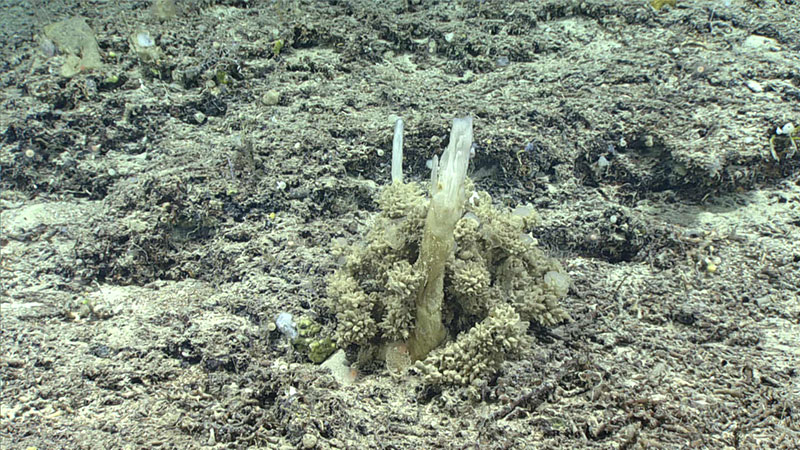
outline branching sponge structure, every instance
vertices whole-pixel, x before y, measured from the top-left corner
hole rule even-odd
[[[359,365],[382,358],[390,369],[399,370],[411,365],[431,384],[475,385],[487,375],[497,371],[505,359],[517,356],[530,341],[526,333],[530,320],[549,327],[569,318],[558,302],[567,294],[569,279],[559,263],[546,255],[528,233],[538,218],[532,207],[522,206],[511,211],[494,205],[488,193],[476,190],[466,175],[472,149],[472,118],[454,119],[449,145],[440,159],[434,157],[430,186],[403,182],[402,173],[402,122],[396,124],[393,154],[392,183],[384,188],[378,199],[379,212],[372,220],[363,241],[346,248],[343,265],[328,279],[328,303],[337,316],[336,340],[340,346],[359,345]]]

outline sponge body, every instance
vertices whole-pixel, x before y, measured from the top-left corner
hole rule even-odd
[[[364,240],[348,248],[345,264],[328,279],[329,306],[337,315],[337,341],[340,346],[356,345],[360,349],[358,366],[384,360],[396,370],[400,361],[416,362],[415,366],[427,383],[472,384],[498,369],[505,358],[519,355],[529,345],[525,333],[531,320],[549,327],[569,318],[558,303],[567,293],[569,280],[561,265],[538,248],[537,243],[528,233],[539,219],[531,207],[519,207],[513,211],[496,207],[488,193],[476,190],[466,175],[472,138],[471,119],[454,123],[450,145],[433,168],[430,186],[396,180],[382,190],[378,200],[379,213],[374,216]]]

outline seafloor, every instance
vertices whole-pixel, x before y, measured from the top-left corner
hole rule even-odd
[[[800,9],[798,0],[678,0],[657,9],[648,1],[496,0],[210,0],[148,1],[3,1],[0,13],[0,188],[1,226],[0,445],[3,449],[266,448],[434,449],[623,448],[791,449],[800,447]],[[451,119],[466,114],[474,116],[476,149],[470,177],[500,205],[533,204],[542,220],[533,235],[566,269],[573,283],[563,305],[573,320],[553,328],[530,327],[534,345],[481,384],[482,400],[469,399],[461,387],[424,385],[415,375],[396,376],[379,367],[355,373],[356,382],[345,387],[286,341],[273,325],[279,311],[312,318],[330,335],[337,320],[324,305],[326,278],[339,264],[331,242],[358,242],[376,210],[375,196],[389,180],[393,117],[405,118],[406,177],[420,181],[430,176],[425,162],[445,147]],[[65,35],[82,43],[71,49],[58,42]]]

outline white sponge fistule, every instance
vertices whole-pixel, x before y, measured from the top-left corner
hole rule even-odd
[[[418,258],[414,265],[415,270],[423,275],[423,281],[416,296],[415,327],[407,343],[412,361],[422,359],[442,342],[447,334],[442,319],[442,308],[444,297],[445,266],[455,247],[454,232],[456,224],[463,212],[465,191],[464,184],[469,161],[472,142],[472,117],[454,120],[449,144],[442,156],[441,160],[433,159],[431,182],[431,198],[426,217]]]
[[[440,160],[435,159],[432,168],[431,207],[438,210],[442,213],[448,210],[453,210],[452,217],[448,218],[454,223],[461,217],[461,211],[464,201],[464,183],[470,159],[470,152],[473,140],[472,117],[454,119],[449,143]]]
[[[404,123],[402,118],[397,118],[395,122],[393,142],[391,174],[393,183],[398,182],[402,183],[403,179],[402,167],[403,153],[403,135]]]

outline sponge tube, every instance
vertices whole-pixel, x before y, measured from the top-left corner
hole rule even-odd
[[[403,151],[403,132],[404,124],[402,118],[398,118],[395,123],[392,153],[392,164],[391,169],[392,183],[402,183],[403,179],[402,169]]]
[[[454,229],[463,212],[464,196],[464,183],[470,157],[470,149],[472,145],[472,117],[454,120],[449,144],[438,163],[434,161],[432,172],[431,198],[418,259],[415,264],[418,271],[425,274],[425,279],[417,293],[416,304],[416,324],[407,345],[412,360],[421,359],[440,344],[446,335],[446,331],[442,322],[442,311],[445,265],[454,248]]]
[[[450,141],[439,162],[438,173],[438,186],[431,190],[435,197],[442,196],[434,201],[459,208],[459,213],[455,220],[456,222],[460,216],[460,210],[463,205],[464,197],[464,182],[467,172],[473,138],[472,125],[472,117],[454,119],[451,131]]]

